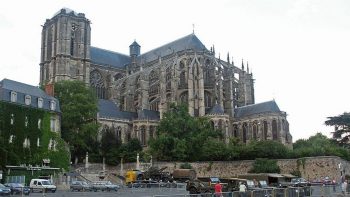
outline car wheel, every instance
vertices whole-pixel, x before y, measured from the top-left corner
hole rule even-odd
[[[189,190],[189,193],[192,194],[197,194],[197,190],[193,187],[192,186]]]

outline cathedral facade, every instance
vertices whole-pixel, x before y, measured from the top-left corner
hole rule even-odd
[[[156,137],[155,133],[157,124],[172,102],[182,102],[188,105],[189,113],[193,116],[208,116],[215,128],[220,128],[224,133],[226,142],[234,136],[244,143],[254,140],[274,140],[279,141],[290,148],[292,144],[292,137],[290,133],[286,113],[280,110],[275,101],[255,103],[253,74],[249,72],[248,63],[236,66],[229,56],[224,60],[216,56],[214,47],[207,49],[195,34],[188,35],[145,53],[141,53],[141,47],[135,40],[129,47],[129,56],[119,53],[91,46],[91,32],[90,21],[81,13],[77,13],[68,9],[62,9],[51,18],[46,20],[42,30],[42,40],[40,70],[40,85],[54,83],[63,80],[81,80],[94,89],[99,99],[99,122],[105,125],[101,129],[113,129],[120,141],[125,142],[132,138],[138,138],[143,146],[147,146],[148,139]]]

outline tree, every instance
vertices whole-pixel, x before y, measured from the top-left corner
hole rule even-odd
[[[330,117],[328,117],[328,120],[324,123],[328,126],[335,126],[335,130],[333,133],[333,139],[337,141],[338,143],[342,145],[349,146],[350,138],[350,113],[345,113],[338,116]]]
[[[59,99],[61,107],[62,115],[62,138],[70,145],[70,149],[72,156],[75,160],[75,164],[76,163],[85,156],[86,152],[97,151],[96,147],[91,146],[96,143],[97,137],[97,132],[99,126],[97,122],[96,117],[98,109],[97,104],[97,99],[95,95],[91,89],[86,86],[83,82],[79,81],[62,81],[55,84],[55,96]]]
[[[324,135],[320,133],[318,133],[315,135],[310,137],[307,140],[303,139],[297,140],[293,145],[293,151],[294,157],[298,158],[302,157],[323,156],[338,156],[344,159],[349,160],[350,158],[350,150],[339,146],[334,140],[328,138]]]
[[[280,169],[278,165],[277,164],[277,160],[273,160],[262,158],[257,158],[254,163],[253,166],[253,168],[248,172],[253,173],[280,173]]]
[[[158,159],[168,161],[172,160],[187,161],[197,161],[203,159],[204,152],[203,148],[206,143],[211,145],[210,141],[219,139],[222,135],[220,131],[214,129],[206,117],[192,117],[188,112],[187,106],[183,104],[176,105],[174,103],[170,105],[170,109],[164,114],[164,118],[160,121],[157,132],[158,137],[150,141],[150,153]],[[222,157],[221,155],[217,155],[217,157]]]

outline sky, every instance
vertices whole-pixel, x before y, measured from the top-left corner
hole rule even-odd
[[[85,15],[91,22],[91,45],[125,54],[129,53],[129,46],[135,39],[141,46],[141,54],[194,32],[208,49],[214,45],[217,56],[226,61],[228,52],[236,65],[241,65],[242,60],[247,61],[255,79],[255,98],[257,103],[275,99],[281,110],[286,112],[294,142],[299,139],[307,139],[319,132],[329,137],[334,128],[324,124],[328,117],[350,112],[349,72],[350,68],[350,1],[346,0],[190,0],[88,0],[39,0],[27,1],[12,0],[1,3],[0,12],[0,80],[5,78],[37,86],[39,82],[40,44],[42,24],[62,8],[68,8]]]

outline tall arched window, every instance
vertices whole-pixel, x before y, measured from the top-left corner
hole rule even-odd
[[[154,136],[155,134],[155,127],[154,126],[150,126],[149,129],[149,138],[152,139],[156,136]]]
[[[253,139],[256,140],[257,140],[257,126],[255,123],[253,126]]]
[[[242,139],[243,143],[246,143],[247,141],[247,137],[248,127],[246,123],[243,123],[243,134]]]
[[[233,137],[236,137],[237,139],[238,135],[238,126],[237,125],[233,125]]]
[[[212,106],[212,101],[211,94],[209,92],[205,91],[204,94],[204,96],[205,108],[210,109]]]
[[[266,140],[267,140],[268,130],[268,126],[267,121],[264,121],[263,124],[263,139]]]
[[[116,136],[118,142],[122,142],[121,141],[122,137],[121,139],[122,133],[122,128],[119,126],[117,126],[115,130]]]
[[[188,92],[186,91],[187,92],[183,92],[180,96],[180,102],[184,103],[188,103]]]
[[[143,126],[141,126],[141,137],[140,142],[141,140],[141,145],[145,146],[146,144],[146,128],[143,124]]]
[[[278,121],[274,120],[272,122],[272,134],[273,140],[277,140],[278,139],[277,126],[277,122]]]
[[[96,70],[95,70],[90,73],[90,86],[94,88],[95,88],[95,92],[97,97],[101,99],[106,99],[106,91],[102,76],[100,72]]]
[[[185,71],[184,71],[180,73],[180,78],[179,87],[182,88],[186,88],[187,86],[186,75]]]

